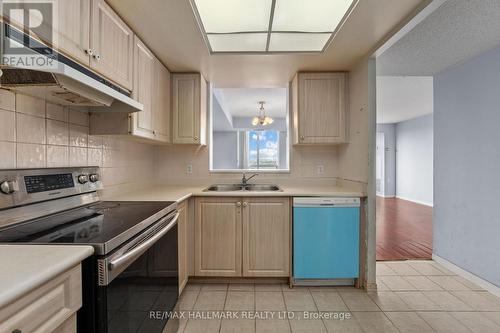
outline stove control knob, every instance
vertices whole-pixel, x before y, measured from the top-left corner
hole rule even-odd
[[[92,174],[89,176],[89,180],[93,183],[97,182],[98,180],[99,182],[99,175],[97,174]]]
[[[80,175],[79,175],[77,179],[80,184],[84,184],[88,182],[89,180],[88,176],[84,174]]]
[[[5,194],[10,194],[14,193],[17,189],[17,183],[16,183],[13,181],[2,181],[0,185],[0,191]]]

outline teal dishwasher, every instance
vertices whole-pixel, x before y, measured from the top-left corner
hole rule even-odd
[[[352,285],[359,276],[360,216],[360,198],[333,198],[306,197],[293,199],[293,284],[311,284]]]

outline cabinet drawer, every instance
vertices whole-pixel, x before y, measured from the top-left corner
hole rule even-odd
[[[79,265],[64,273],[9,305],[0,310],[0,332],[11,332],[17,329],[22,332],[41,333],[52,332],[62,324],[76,312],[81,305],[81,267]]]

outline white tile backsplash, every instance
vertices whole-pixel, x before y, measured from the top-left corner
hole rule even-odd
[[[16,94],[6,90],[0,89],[0,157],[0,169],[16,168],[58,167],[96,165],[102,167],[102,171],[104,182],[106,192],[119,192],[140,182],[142,186],[146,186],[155,180],[151,176],[154,172],[155,150],[153,146],[124,140],[109,136],[89,136],[88,112],[81,112],[28,96]],[[103,163],[107,155],[107,164]],[[139,179],[137,175],[145,175]],[[18,108],[16,112],[16,102]]]

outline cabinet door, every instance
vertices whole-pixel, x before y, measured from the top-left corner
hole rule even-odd
[[[206,83],[200,74],[174,74],[173,79],[172,95],[173,101],[173,143],[180,144],[205,144],[205,137],[204,132],[206,112]]]
[[[195,212],[195,276],[241,276],[241,199],[237,198],[197,198]]]
[[[248,277],[269,277],[273,276],[288,277],[290,272],[290,207],[288,198],[278,198],[267,197],[263,198],[245,198],[243,201],[243,276]]]
[[[55,34],[58,49],[63,53],[73,58],[84,65],[89,66],[90,57],[88,53],[90,46],[90,4],[91,0],[65,0],[57,2],[58,14],[58,25]]]
[[[346,73],[300,73],[298,80],[299,87],[298,92],[298,143],[305,144],[323,144],[340,143],[346,141],[345,113],[346,113]]]
[[[155,65],[155,93],[153,99],[153,127],[156,140],[166,143],[170,143],[171,105],[171,75],[168,69],[156,58]]]
[[[134,35],[132,31],[120,18],[104,0],[92,0],[91,31],[91,48],[94,53],[90,60],[90,67],[120,85],[125,89],[132,90],[133,84],[133,63],[134,41]]]
[[[187,260],[188,234],[187,227],[188,229],[188,205],[187,200],[179,204],[177,209],[179,214],[178,223],[178,245],[179,285],[179,294],[181,294],[188,280],[188,264]]]
[[[131,115],[132,123],[131,130],[132,134],[148,138],[154,138],[153,123],[153,98],[155,62],[156,60],[154,56],[136,35],[134,38],[134,84],[132,96],[133,98],[143,104],[144,107],[142,111],[133,113]]]

